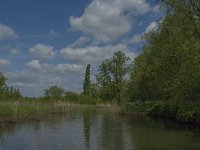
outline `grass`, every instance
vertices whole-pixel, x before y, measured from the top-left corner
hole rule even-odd
[[[59,101],[34,100],[19,100],[17,101],[1,101],[0,104],[0,122],[15,122],[23,120],[40,120],[46,117],[50,114],[58,114],[67,113],[75,110],[86,109],[95,109],[113,112],[118,112],[120,111],[120,107],[116,105],[104,104],[99,104],[93,105],[73,103],[65,101],[57,100]]]
[[[23,99],[25,100],[11,101],[0,101],[0,122],[14,122],[22,120],[40,120],[46,117],[50,114],[56,114],[67,113],[75,110],[86,109],[95,109],[117,113],[125,114],[144,115],[148,115],[152,117],[163,118],[174,120],[181,122],[187,123],[189,124],[200,125],[200,102],[173,101],[147,101],[145,102],[137,101],[130,103],[125,104],[120,106],[115,103],[109,104],[103,104],[98,102],[86,104],[88,98],[84,98],[80,103],[73,103],[68,101],[58,100],[43,100],[45,99],[37,100],[29,100]]]

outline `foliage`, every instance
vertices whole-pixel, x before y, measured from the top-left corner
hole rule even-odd
[[[101,103],[101,99],[97,98],[94,98],[90,96],[82,94],[80,97],[79,103],[81,104],[94,105]]]
[[[90,64],[88,64],[86,68],[85,78],[83,84],[83,94],[88,95],[90,94]]]
[[[0,100],[15,100],[21,98],[22,96],[19,90],[20,89],[18,89],[11,87],[7,86],[6,83],[7,78],[1,73],[0,74]]]
[[[77,103],[79,101],[80,97],[80,95],[74,92],[68,91],[67,90],[64,94],[64,97],[66,101]]]
[[[160,21],[155,29],[149,32],[144,35],[145,45],[141,48],[142,52],[134,61],[131,75],[131,79],[129,87],[130,99],[133,100],[169,100],[174,98],[178,99],[191,101],[200,99],[200,41],[199,34],[200,28],[199,11],[199,2],[194,0],[185,0],[181,1],[175,0],[162,0],[162,7],[166,14],[166,16]]]
[[[46,98],[51,99],[57,100],[58,99],[62,99],[64,94],[64,89],[61,87],[55,85],[53,86],[52,86],[45,90],[44,94]]]
[[[100,66],[99,67],[98,73],[96,76],[97,84],[99,87],[100,93],[100,97],[105,100],[115,100],[119,103],[118,104],[122,103],[123,95],[123,93],[125,86],[126,81],[125,78],[128,73],[129,69],[129,60],[131,60],[127,57],[126,57],[124,53],[120,51],[114,53],[113,57],[102,62]]]

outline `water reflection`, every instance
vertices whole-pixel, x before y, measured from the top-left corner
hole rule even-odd
[[[195,150],[200,150],[200,132],[197,130],[188,130],[173,123],[156,121],[146,118],[140,118],[129,116],[121,116],[114,114],[102,112],[98,112],[93,110],[86,110],[63,115],[53,115],[42,121],[38,122],[30,122],[15,124],[0,124],[0,149],[11,150],[66,150],[94,150],[125,150],[129,149],[134,150],[178,150],[176,149],[186,150],[190,149]]]

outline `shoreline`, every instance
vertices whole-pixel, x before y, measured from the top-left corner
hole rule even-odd
[[[193,103],[178,101],[169,101],[165,102],[161,101],[152,101],[150,102],[134,102],[126,104],[122,110],[121,114],[124,115],[144,116],[148,116],[152,118],[157,119],[167,120],[175,122],[186,125],[193,126],[200,128],[200,103]]]
[[[7,102],[1,101],[0,104],[0,123],[16,123],[20,121],[40,121],[50,115],[61,114],[65,114],[78,110],[85,109],[89,109],[102,110],[112,112],[119,112],[121,107],[117,106],[108,104],[98,104],[94,105],[80,104],[73,103],[62,101],[43,102],[37,101],[25,101],[19,102],[21,101],[15,102]]]
[[[103,104],[89,105],[83,104],[71,103],[64,101],[40,102],[42,101],[23,101],[11,102],[0,101],[0,123],[15,123],[21,121],[40,121],[49,116],[49,115],[60,114],[65,114],[74,111],[84,109],[91,109],[111,112],[113,113],[117,113],[120,115],[129,115],[137,117],[148,116],[152,118],[159,119],[163,119],[184,124],[200,127],[200,110],[199,103],[197,104],[178,102],[177,101],[172,103],[171,101],[167,102],[153,101],[155,102],[137,102],[127,103],[121,106],[112,104]]]

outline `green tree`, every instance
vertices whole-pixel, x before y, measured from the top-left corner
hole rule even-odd
[[[64,91],[64,89],[58,86],[54,85],[55,86],[52,86],[45,90],[44,95],[46,98],[55,99],[55,100],[60,99],[64,98],[63,97]]]
[[[129,71],[129,67],[130,63],[129,62],[130,58],[126,57],[126,56],[123,52],[119,51],[115,53],[114,53],[113,57],[102,62],[100,66],[99,67],[98,73],[96,76],[97,84],[99,85],[100,89],[100,94],[103,99],[113,100],[114,98],[119,104],[122,102],[123,96],[123,91],[125,83],[125,78]]]
[[[6,85],[6,81],[7,79],[1,72],[0,74],[0,88]]]
[[[22,95],[19,90],[20,89],[17,89],[11,86],[7,86],[6,83],[7,78],[1,73],[0,74],[0,99],[3,100],[15,100],[20,98],[21,96],[22,98]]]
[[[198,100],[200,97],[200,50],[199,33],[200,29],[199,10],[199,1],[195,0],[185,0],[181,1],[177,0],[162,0],[162,8],[166,15],[160,22],[158,22],[157,28],[149,32],[144,35],[145,44],[141,49],[141,53],[134,61],[131,76],[129,93],[131,93],[131,100],[167,100],[176,98],[183,100]]]
[[[83,94],[88,95],[90,94],[90,69],[91,65],[89,63],[86,68],[85,79],[84,77],[83,88]]]

